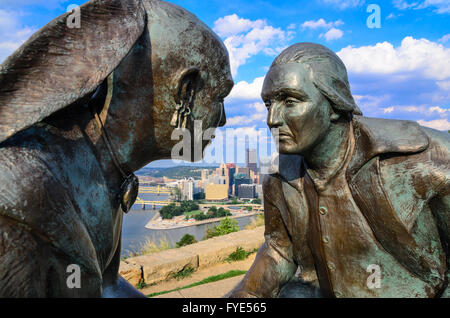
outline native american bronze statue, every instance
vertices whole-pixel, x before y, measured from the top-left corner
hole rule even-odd
[[[420,126],[414,122],[363,117],[351,94],[346,68],[338,56],[324,46],[310,43],[299,43],[288,48],[275,59],[264,81],[262,97],[268,109],[267,125],[271,128],[276,128],[280,155],[277,171],[267,177],[264,182],[265,226],[265,242],[258,252],[255,262],[243,280],[232,292],[232,297],[449,297],[450,171],[449,134]]]
[[[81,28],[69,28],[66,22],[69,13],[55,19],[34,35],[0,66],[0,297],[125,297],[142,295],[118,275],[123,213],[128,211],[137,196],[137,180],[133,173],[153,160],[170,158],[173,145],[178,142],[170,139],[175,128],[192,129],[193,120],[202,121],[203,130],[225,125],[223,101],[233,86],[227,50],[219,38],[193,15],[178,6],[155,0],[93,0],[81,6]],[[81,288],[69,288],[67,281],[69,265],[77,265],[81,270]]]

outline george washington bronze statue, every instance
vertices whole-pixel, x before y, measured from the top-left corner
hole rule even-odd
[[[346,68],[338,56],[324,46],[311,43],[299,43],[288,48],[275,59],[264,81],[262,97],[268,109],[267,125],[275,131],[280,154],[278,169],[264,180],[265,243],[259,250],[253,265],[240,284],[233,291],[231,297],[449,297],[450,171],[449,134],[420,126],[416,122],[363,117],[351,94]]]

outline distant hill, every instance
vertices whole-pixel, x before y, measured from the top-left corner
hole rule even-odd
[[[145,167],[140,170],[136,172],[136,175],[145,176],[149,176],[157,178],[167,177],[173,179],[180,179],[192,177],[196,179],[201,179],[201,170],[206,169],[213,171],[218,167],[209,167],[187,166],[175,166],[177,167],[163,168],[153,168]]]

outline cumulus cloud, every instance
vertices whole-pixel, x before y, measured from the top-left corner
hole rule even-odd
[[[404,0],[394,0],[393,3],[394,7],[401,10],[412,9],[419,10],[417,9],[433,8],[435,12],[439,14],[450,13],[450,2],[447,0],[423,0],[421,1],[415,0],[412,2]]]
[[[329,29],[333,27],[343,25],[344,23],[343,21],[339,19],[339,20],[332,22],[327,22],[322,18],[321,18],[317,20],[318,21],[312,20],[306,21],[301,25],[303,29],[313,29],[324,28]]]
[[[450,66],[448,62],[450,58],[450,49],[446,48],[441,44],[424,39],[415,39],[411,37],[406,37],[397,48],[389,42],[378,43],[370,46],[353,47],[349,46],[336,53],[344,62],[348,70],[351,87],[355,100],[366,116],[397,119],[399,118],[417,121],[421,120],[423,124],[440,130],[450,118]]]
[[[450,39],[450,34],[447,34],[445,35],[437,41],[444,43],[445,43],[449,41]]]
[[[248,115],[239,116],[235,116],[227,119],[227,126],[247,125],[257,123],[264,123],[267,116],[267,110],[265,105],[261,102],[257,102],[249,104],[241,105],[241,113],[247,112]]]
[[[358,47],[348,46],[339,51],[337,54],[344,62],[350,72],[357,73],[387,74],[402,73],[412,76],[420,75],[430,79],[443,80],[450,77],[450,49],[446,48],[442,45],[425,39],[415,39],[412,37],[405,37],[402,41],[400,46],[396,48],[391,43],[387,42],[378,43],[372,46],[366,46]]]
[[[8,11],[4,10],[0,10],[0,63],[13,52],[37,30],[31,27],[23,26],[20,22],[20,18],[21,14],[16,12]]]
[[[336,28],[332,28],[324,34],[321,34],[320,37],[324,37],[327,41],[330,41],[338,39],[342,37],[344,33],[342,30]]]
[[[261,99],[260,95],[261,93],[264,80],[264,77],[259,77],[254,79],[253,83],[249,83],[245,81],[241,81],[236,84],[229,95],[226,99],[226,102],[230,102],[230,103],[234,102],[254,100],[259,100]]]
[[[431,128],[444,131],[447,130],[447,131],[450,130],[450,122],[446,119],[438,119],[436,120],[427,121],[423,120],[419,120],[417,121],[420,125]]]
[[[262,28],[267,24],[263,20],[259,20],[253,21],[243,18],[239,18],[235,13],[231,15],[220,18],[214,22],[214,31],[218,33],[218,35],[222,37],[226,37],[248,31],[254,28]]]
[[[214,24],[214,30],[221,36],[225,38],[224,42],[230,54],[230,60],[232,75],[236,76],[240,66],[244,65],[250,57],[254,56],[261,53],[271,56],[279,54],[285,47],[287,42],[293,36],[293,31],[285,31],[280,28],[276,28],[267,24],[265,20],[257,20],[253,21],[247,19],[241,18],[235,14],[218,19]]]

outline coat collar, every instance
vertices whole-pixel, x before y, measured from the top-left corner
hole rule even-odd
[[[389,153],[402,154],[408,154],[421,152],[425,150],[429,147],[429,141],[427,135],[421,130],[419,125],[412,121],[382,119],[359,116],[354,116],[352,123],[354,128],[355,150],[347,171],[350,177],[356,173],[363,166],[373,158],[380,155]],[[281,178],[299,191],[303,190],[302,180],[306,172],[305,163],[302,156],[298,155],[290,155],[280,154],[274,161],[271,168],[272,174],[280,176]]]
[[[421,130],[419,125],[413,121],[393,120],[355,116],[352,122],[354,129],[355,147],[355,151],[348,169],[349,175],[353,175],[365,164],[375,157],[384,154],[409,154],[421,152],[425,150],[429,147],[429,141],[427,135]]]

